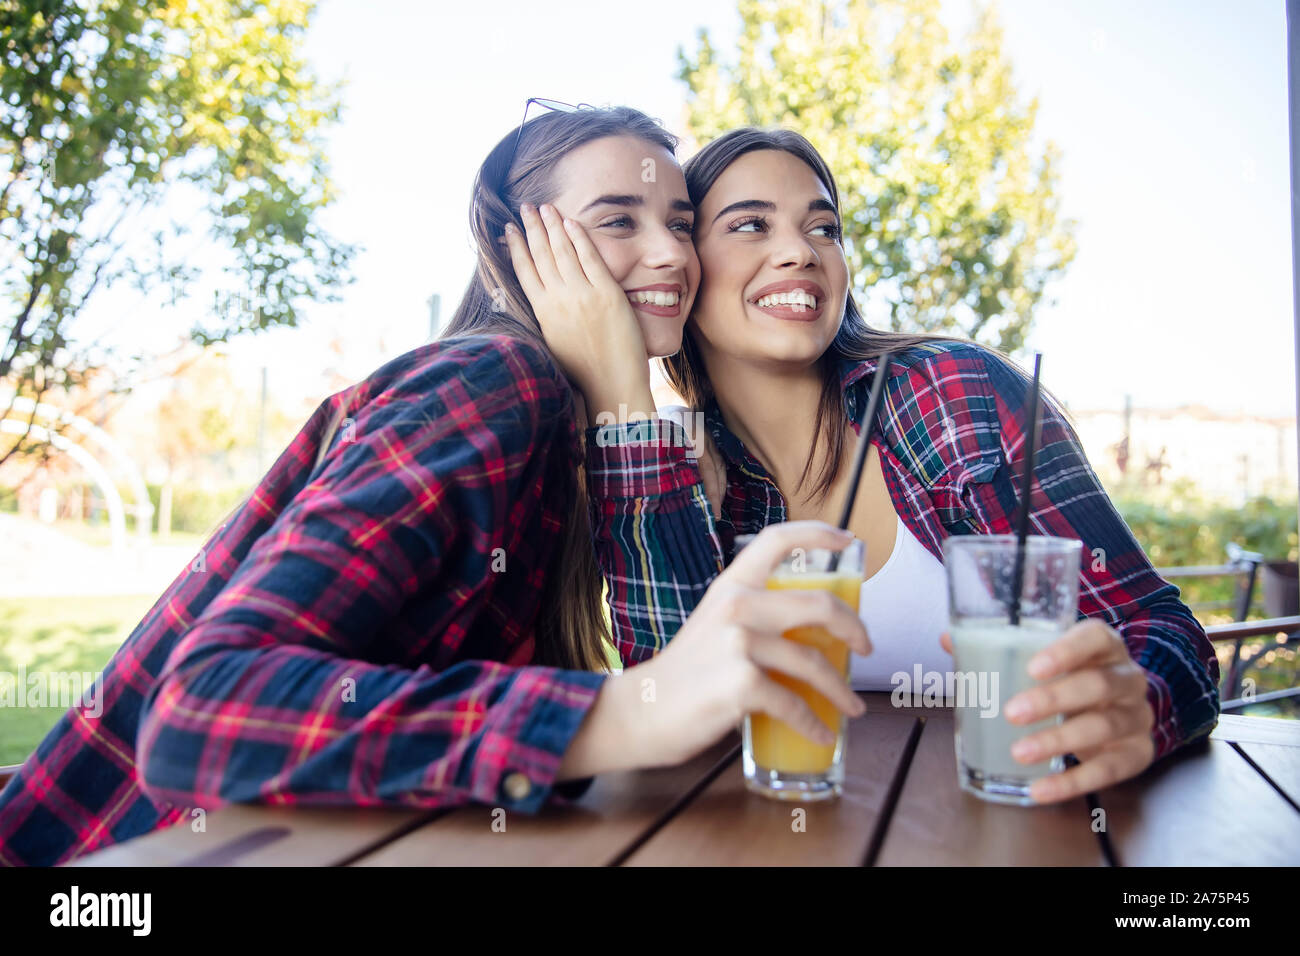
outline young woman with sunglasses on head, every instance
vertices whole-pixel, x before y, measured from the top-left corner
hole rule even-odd
[[[663,363],[669,382],[707,420],[707,433],[692,452],[672,414],[637,430],[648,438],[623,447],[617,466],[591,474],[609,520],[595,527],[600,562],[611,582],[611,612],[617,648],[627,664],[654,659],[694,608],[710,582],[732,559],[735,537],[790,519],[835,520],[847,493],[851,457],[880,355],[894,353],[849,529],[868,546],[860,609],[875,648],[872,657],[853,655],[854,688],[891,691],[895,672],[952,670],[941,543],[950,534],[1013,534],[1027,430],[1028,377],[999,351],[940,336],[880,332],[866,326],[852,298],[840,230],[838,194],[830,170],[810,143],[795,132],[741,129],[713,141],[685,164],[703,275],[681,350]],[[1014,755],[1028,764],[1072,752],[1080,764],[1035,782],[1034,799],[1054,803],[1133,776],[1186,741],[1209,733],[1218,718],[1218,662],[1203,629],[1169,583],[1159,577],[1104,491],[1063,413],[1046,394],[1031,497],[1030,533],[1083,540],[1079,623],[1040,654],[1046,664],[1038,679],[1060,678],[1009,701],[1008,719],[1024,725],[1063,712],[1065,723],[1022,740]],[[534,301],[543,329],[564,325],[563,288]],[[599,366],[614,359],[556,349],[558,360]],[[632,539],[611,519],[630,510],[643,516]],[[610,425],[605,441],[625,438],[634,426]]]
[[[627,679],[605,673],[605,634],[584,489],[585,404],[608,402],[598,368],[577,366],[572,384],[556,364],[509,264],[505,229],[571,220],[573,240],[528,280],[551,285],[563,279],[570,304],[618,318],[607,328],[574,327],[566,346],[614,335],[635,396],[649,356],[674,353],[699,282],[689,199],[671,135],[641,113],[622,108],[547,112],[506,137],[489,155],[475,182],[471,215],[478,270],[442,338],[407,353],[324,402],[254,490],[157,602],[105,667],[97,715],[79,706],[66,712],[0,795],[0,864],[57,864],[231,802],[439,807],[478,802],[531,814],[550,798],[575,799],[601,771],[679,763],[719,740],[749,711],[766,711],[824,741],[830,733],[799,697],[766,676],[774,669],[810,682],[849,714],[863,708],[828,663],[802,655],[779,635],[787,627],[821,624],[864,654],[870,649],[863,624],[842,602],[826,603],[818,595],[763,591],[766,575],[792,547],[842,547],[847,536],[818,521],[771,528],[707,592],[667,652]],[[585,453],[605,463],[619,450],[589,443]],[[652,704],[641,697],[648,676],[660,690]],[[629,528],[636,514],[601,518]]]

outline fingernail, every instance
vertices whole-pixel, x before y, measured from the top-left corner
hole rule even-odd
[[[1040,679],[1050,674],[1052,667],[1050,658],[1040,656],[1036,656],[1028,663],[1027,670],[1030,676],[1036,679]]]
[[[530,214],[535,211],[532,205],[527,203],[522,203],[520,207],[521,213],[526,214]]]
[[[1005,715],[1011,719],[1018,719],[1026,716],[1029,711],[1029,706],[1022,700],[1016,699],[1007,703],[1004,708]]]
[[[1013,757],[1023,760],[1031,761],[1038,757],[1039,753],[1039,746],[1026,740],[1019,740],[1012,747],[1012,753]]]
[[[516,228],[513,223],[507,222],[505,226],[505,232],[512,235],[516,232]]]

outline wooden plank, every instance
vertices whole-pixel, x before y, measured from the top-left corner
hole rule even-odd
[[[1060,804],[1026,807],[991,804],[958,787],[953,718],[951,711],[933,711],[927,717],[896,808],[890,821],[875,865],[959,865],[963,866],[1034,865],[1095,866],[1105,864],[1098,835],[1091,830],[1091,818],[1086,801],[1080,798]]]
[[[1300,814],[1226,741],[1214,738],[1190,743],[1149,768],[1142,775],[1100,792],[1097,797],[1105,813],[1105,823],[1120,866],[1294,866],[1300,859]]]
[[[68,866],[334,866],[359,853],[388,841],[439,811],[373,808],[272,807],[234,804],[206,814],[205,832],[194,832],[189,820],[73,860]]]
[[[464,807],[429,823],[356,861],[357,866],[571,865],[603,865],[616,859],[672,813],[716,772],[737,772],[729,767],[738,764],[740,737],[734,732],[697,757],[677,767],[609,773],[598,776],[582,799],[563,809],[550,803],[534,816],[512,814],[504,816],[488,806]]]
[[[1296,808],[1300,810],[1300,747],[1283,746],[1276,744],[1252,742],[1242,742],[1235,745],[1238,749],[1246,754],[1272,781],[1275,786],[1284,792]]]
[[[1274,718],[1221,714],[1217,725],[1210,735],[1211,739],[1241,743],[1250,742],[1272,744],[1295,747],[1300,747],[1300,720],[1293,720]]]
[[[840,799],[799,803],[764,798],[745,789],[739,760],[729,767],[701,794],[626,860],[629,866],[689,865],[733,866],[740,865],[779,866],[786,865],[861,866],[917,718],[880,707],[877,700],[876,708],[849,723],[845,786]]]

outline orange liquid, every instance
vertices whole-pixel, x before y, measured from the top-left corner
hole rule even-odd
[[[782,722],[763,713],[749,714],[753,758],[761,768],[788,773],[818,773],[829,770],[837,744],[819,745]],[[808,590],[830,590],[857,612],[862,581],[860,574],[836,574],[808,572],[768,578],[767,590],[803,589]],[[792,629],[783,633],[784,638],[798,643],[817,647],[847,681],[850,656],[849,646],[820,627]],[[833,730],[838,730],[843,714],[831,701],[805,683],[780,672],[766,671],[769,677],[798,694],[809,705],[820,721]]]

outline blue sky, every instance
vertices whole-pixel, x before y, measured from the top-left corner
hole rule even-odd
[[[1048,290],[1055,304],[1042,309],[1030,346],[1044,350],[1044,381],[1076,409],[1121,407],[1126,390],[1140,407],[1198,402],[1218,410],[1292,416],[1296,404],[1289,245],[1284,0],[1067,0],[1002,0],[998,8],[1020,93],[1040,98],[1038,136],[1054,140],[1064,151],[1062,190],[1065,212],[1079,220],[1079,253],[1066,278]],[[346,79],[344,122],[330,134],[333,174],[343,197],[327,220],[338,235],[366,246],[342,303],[308,307],[306,327],[266,334],[232,345],[231,352],[250,373],[266,364],[274,392],[320,394],[320,368],[331,365],[355,379],[427,338],[429,295],[441,294],[444,316],[453,308],[472,270],[466,216],[472,175],[490,147],[518,122],[528,96],[633,104],[680,132],[684,90],[674,78],[678,45],[692,47],[697,29],[705,26],[723,51],[739,29],[734,0],[667,0],[654,4],[477,2],[457,5],[390,0],[324,0],[307,46],[312,65],[323,79]],[[944,19],[954,32],[970,21],[969,2],[944,4]],[[341,356],[325,349],[332,336],[344,343]]]

